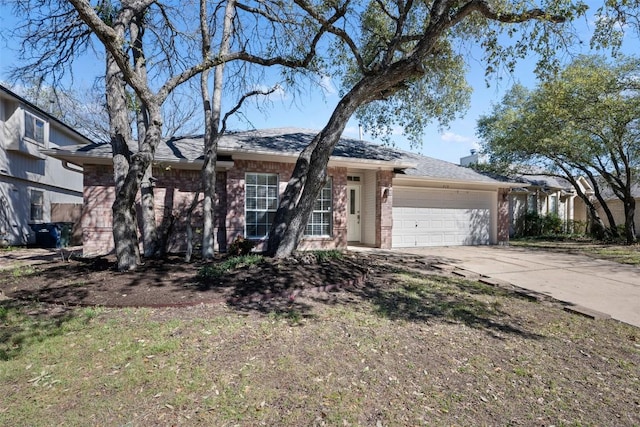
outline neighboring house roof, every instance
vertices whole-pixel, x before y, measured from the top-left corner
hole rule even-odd
[[[599,182],[600,192],[604,200],[619,200],[619,199],[608,184],[604,179],[600,177]],[[631,185],[631,193],[635,199],[640,199],[640,182],[636,182]]]
[[[38,112],[41,115],[46,117],[50,122],[54,122],[76,135],[81,139],[85,141],[77,144],[85,144],[92,140],[78,131],[36,105],[32,103],[5,87],[0,84],[0,92],[3,92],[9,96],[28,106],[31,109]]]
[[[331,160],[337,163],[387,168],[396,170],[397,174],[409,178],[417,178],[437,180],[473,182],[487,184],[504,188],[504,183],[465,167],[448,162],[393,148],[355,139],[342,137],[332,153]],[[234,158],[247,158],[294,162],[298,155],[313,139],[319,131],[290,128],[281,128],[230,133],[225,134],[218,142],[218,154],[220,160],[230,156]],[[190,136],[170,139],[156,147],[155,162],[164,163],[200,165],[202,158],[203,136]],[[107,144],[92,144],[73,150],[48,150],[47,154],[79,164],[90,162],[101,159],[105,162],[111,159],[111,146]]]
[[[535,187],[536,192],[538,188],[545,192],[555,192],[559,191],[568,193],[572,193],[575,191],[573,186],[570,181],[562,177],[545,174],[543,169],[537,167],[529,166],[526,173],[518,172],[513,172],[509,175],[503,175],[493,172],[479,172],[484,175],[503,182],[516,184],[520,184],[520,191],[529,192],[528,188]]]
[[[554,176],[542,175],[521,175],[514,179],[518,182],[526,183],[530,185],[542,188],[546,188],[550,190],[558,190],[573,191],[573,187],[571,183],[567,180],[563,178]]]

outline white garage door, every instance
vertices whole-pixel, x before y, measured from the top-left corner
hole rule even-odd
[[[409,188],[394,188],[393,197],[393,234],[392,247],[399,247],[473,245],[489,244],[491,240],[491,224],[492,194],[487,192],[460,190],[440,190]]]

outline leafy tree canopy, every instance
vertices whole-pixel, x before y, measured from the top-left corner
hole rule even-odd
[[[603,185],[624,203],[627,242],[633,242],[635,238],[633,188],[637,180],[640,163],[640,59],[633,57],[622,57],[614,61],[608,61],[602,56],[583,56],[576,59],[556,76],[542,81],[533,91],[516,84],[505,96],[501,104],[495,105],[492,112],[478,121],[478,132],[486,152],[499,164],[512,166],[516,164],[542,164],[547,170],[564,176],[571,181],[579,174],[588,176],[602,205],[607,205],[600,190]],[[611,217],[609,223],[614,226]]]

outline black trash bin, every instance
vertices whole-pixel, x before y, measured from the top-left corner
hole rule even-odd
[[[61,247],[61,235],[59,226],[57,224],[47,223],[39,224],[31,226],[35,233],[35,239],[37,247],[46,248],[57,248]]]

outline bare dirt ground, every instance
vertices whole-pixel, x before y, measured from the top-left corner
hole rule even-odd
[[[309,292],[325,292],[340,288],[362,285],[374,265],[387,264],[387,268],[395,263],[437,273],[431,265],[441,262],[436,256],[427,259],[417,256],[398,255],[394,256],[357,253],[346,253],[341,257],[328,257],[319,261],[311,254],[303,254],[283,260],[272,260],[264,257],[258,264],[241,266],[219,276],[202,278],[198,273],[205,268],[211,268],[224,262],[226,258],[221,257],[210,263],[197,262],[185,263],[181,257],[176,255],[159,260],[148,260],[134,272],[118,272],[114,256],[87,258],[75,256],[73,249],[62,253],[52,250],[20,250],[3,255],[0,265],[5,271],[0,277],[0,291],[7,297],[16,299],[69,305],[123,307],[175,307],[193,305],[201,303],[224,302],[234,305],[262,305],[269,300],[290,300]]]

